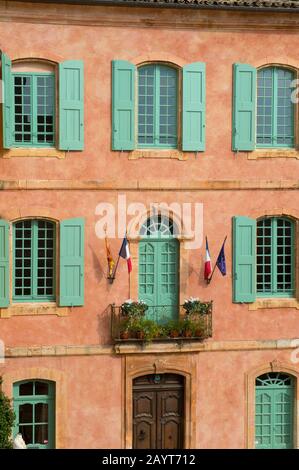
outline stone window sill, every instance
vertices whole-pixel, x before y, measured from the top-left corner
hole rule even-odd
[[[142,158],[159,158],[159,159],[163,158],[168,159],[187,160],[188,158],[188,153],[182,152],[178,150],[174,149],[140,149],[129,152],[128,160],[134,160]]]
[[[254,310],[263,309],[285,308],[294,308],[299,309],[299,303],[297,299],[274,298],[270,299],[266,299],[259,299],[254,302],[255,303],[249,304],[249,310],[254,311]]]
[[[45,158],[48,157],[62,159],[66,157],[67,152],[59,150],[55,148],[27,148],[12,148],[8,150],[4,149],[1,153],[1,158],[24,157],[41,157]]]
[[[247,155],[248,155],[248,159],[255,160],[261,158],[294,158],[299,159],[299,149],[285,149],[281,148],[283,149],[257,149],[252,152],[248,152]]]
[[[13,316],[28,316],[47,315],[68,316],[70,309],[70,307],[58,307],[55,302],[51,302],[47,303],[26,303],[14,304],[6,308],[0,308],[0,318],[9,318]]]

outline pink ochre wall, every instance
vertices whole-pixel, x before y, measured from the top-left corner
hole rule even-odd
[[[294,158],[265,158],[250,160],[247,153],[231,152],[232,110],[232,66],[237,62],[259,66],[272,63],[298,67],[299,34],[293,29],[257,28],[245,29],[245,21],[266,24],[270,17],[266,14],[230,13],[144,9],[77,8],[58,5],[23,5],[0,1],[0,49],[13,60],[28,58],[46,59],[56,63],[72,59],[84,60],[85,102],[85,149],[81,152],[68,152],[64,159],[45,157],[20,157],[0,158],[0,184],[11,181],[44,186],[52,180],[61,180],[60,189],[0,190],[0,217],[9,221],[24,217],[48,217],[57,221],[75,217],[85,217],[85,301],[83,307],[69,308],[66,316],[31,314],[0,318],[0,337],[7,348],[28,348],[28,357],[9,357],[0,367],[7,393],[11,395],[13,380],[26,379],[26,371],[36,371],[36,378],[62,377],[57,399],[65,401],[56,413],[61,422],[62,407],[66,417],[60,447],[71,448],[118,448],[124,446],[125,424],[125,358],[116,356],[111,345],[109,303],[120,304],[130,296],[126,263],[122,259],[113,285],[106,282],[107,266],[104,240],[97,237],[95,228],[100,216],[95,213],[98,203],[111,203],[117,211],[118,196],[125,196],[128,203],[143,203],[148,210],[151,203],[200,203],[203,208],[203,234],[208,236],[211,255],[214,263],[223,240],[227,234],[226,248],[227,274],[224,278],[217,269],[210,285],[203,281],[204,244],[190,251],[184,281],[181,285],[181,295],[196,296],[203,300],[213,300],[213,337],[206,342],[218,344],[219,352],[196,352],[196,396],[192,405],[196,423],[196,446],[202,448],[247,447],[246,376],[250,370],[277,359],[290,365],[290,350],[222,350],[220,342],[258,340],[292,339],[299,336],[298,311],[295,307],[250,310],[247,304],[233,304],[232,299],[232,217],[239,215],[254,217],[285,214],[299,219],[298,198],[298,160]],[[151,60],[171,62],[180,66],[197,61],[206,62],[206,150],[197,154],[189,153],[187,160],[150,158],[128,159],[128,152],[111,151],[111,62],[115,59],[127,60],[137,64]],[[98,355],[29,357],[31,347],[56,346],[104,346]],[[212,189],[215,181],[234,181],[236,189]],[[118,238],[109,240],[113,257],[117,259],[122,233]],[[271,189],[271,182],[288,181],[289,190]],[[91,186],[96,179],[99,190],[78,189],[81,183]],[[258,180],[263,181],[259,189],[237,189],[244,184],[258,186]],[[200,20],[207,22],[205,27],[189,26]],[[133,277],[137,271],[137,260],[133,259]],[[203,181],[210,189],[197,189]],[[244,30],[238,29],[237,17]],[[51,371],[42,376],[42,369]]]

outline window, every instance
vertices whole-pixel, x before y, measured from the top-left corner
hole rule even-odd
[[[257,70],[257,126],[256,141],[258,147],[294,147],[294,105],[291,100],[291,94],[293,90],[291,84],[294,77],[294,73],[286,69],[275,67],[270,67]]]
[[[2,78],[4,86],[3,123],[3,149],[9,149],[17,147],[26,148],[35,148],[56,147],[64,151],[77,150],[83,150],[84,146],[84,89],[83,62],[79,60],[68,60],[57,65],[43,60],[39,61],[25,60],[12,62],[6,54],[1,53],[2,69]]]
[[[16,301],[30,301],[55,300],[55,224],[49,221],[39,220],[24,220],[14,224],[13,228],[14,246],[14,272],[13,279],[14,283],[13,290],[13,299]]]
[[[178,67],[160,63],[154,63],[137,66],[124,60],[113,60],[112,65],[112,150],[131,151],[137,149],[176,149],[193,152],[205,151],[205,63],[197,62],[184,66],[180,71]],[[178,93],[181,87],[183,93]],[[146,151],[141,153],[146,156]]]
[[[292,82],[297,74],[288,68],[278,67],[265,67],[258,70],[250,65],[246,64],[234,64],[233,115],[233,129],[232,142],[234,151],[252,151],[257,148],[264,149],[270,148],[287,149],[296,147],[295,132],[295,115],[296,105],[292,103],[291,96],[293,91]],[[278,154],[275,151],[273,155]]]
[[[14,125],[14,139],[13,144],[16,146],[55,146],[55,74],[19,73],[13,73],[14,101],[14,115],[13,119]]]
[[[233,220],[233,302],[254,302],[257,297],[270,298],[291,298],[295,296],[295,225],[293,221],[285,217],[265,217],[257,220],[242,216],[235,216]]]
[[[177,148],[177,70],[168,66],[160,65],[146,65],[138,68],[138,147],[154,147]]]
[[[12,231],[8,221],[0,219],[0,308],[8,308],[12,302],[47,302],[57,300],[58,306],[84,306],[84,230],[85,222],[83,218],[78,217],[61,221],[59,225],[59,240],[56,235],[58,225],[50,220],[36,219],[27,219],[16,221],[12,224]],[[59,295],[56,296],[56,272],[59,272],[59,283],[57,287]],[[56,256],[56,243],[59,244],[59,260]],[[59,264],[56,270],[56,258]]]
[[[265,218],[257,222],[257,294],[260,296],[293,296],[294,292],[294,278],[293,270],[294,257],[293,248],[294,244],[293,235],[294,230],[292,221],[282,218]]]
[[[26,381],[15,383],[13,387],[13,401],[16,418],[14,429],[14,437],[17,433],[21,433],[24,440],[28,448],[45,449],[50,449],[55,447],[55,384],[52,382],[48,382],[40,380],[34,380],[32,381]]]

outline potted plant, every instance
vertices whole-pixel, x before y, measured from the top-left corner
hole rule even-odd
[[[171,320],[164,325],[164,330],[167,336],[172,338],[176,338],[180,336],[181,335],[182,327],[182,322],[179,320]]]
[[[142,300],[138,301],[135,301],[131,299],[127,299],[121,306],[121,311],[123,316],[126,316],[132,318],[138,318],[144,316],[147,309],[148,309],[148,305],[143,301]]]
[[[129,318],[125,318],[121,321],[119,330],[120,332],[120,338],[123,339],[129,339],[130,337],[131,331],[131,325],[130,320]]]
[[[161,328],[155,321],[140,317],[142,318],[134,319],[131,326],[131,327],[135,334],[137,339],[140,339],[149,342],[160,335]]]
[[[184,301],[183,307],[186,311],[186,315],[191,316],[189,315],[207,314],[210,312],[211,306],[211,302],[203,302],[198,299],[200,298],[190,297]]]

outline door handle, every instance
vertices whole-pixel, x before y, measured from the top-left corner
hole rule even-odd
[[[138,439],[140,440],[144,440],[146,436],[146,434],[144,430],[142,430],[139,432]]]

